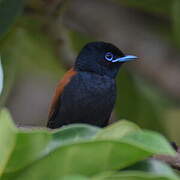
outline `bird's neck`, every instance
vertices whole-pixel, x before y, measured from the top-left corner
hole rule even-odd
[[[106,76],[110,78],[115,79],[119,71],[119,68],[113,69],[107,69],[109,70],[105,69],[101,68],[102,69],[95,69],[91,70],[93,69],[88,69],[84,70],[80,68],[74,67],[74,69],[78,72],[87,72],[102,76]]]

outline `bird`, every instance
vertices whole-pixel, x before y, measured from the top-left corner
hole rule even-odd
[[[57,86],[51,103],[49,111],[47,127],[51,129],[59,128],[65,125],[76,123],[83,123],[93,125],[99,127],[103,127],[107,126],[110,117],[115,103],[116,97],[116,77],[122,65],[126,62],[131,61],[137,59],[137,56],[129,55],[125,55],[121,50],[111,43],[98,41],[100,42],[91,42],[86,44],[82,49],[77,57],[73,66],[70,70],[66,72],[64,76],[60,81]]]

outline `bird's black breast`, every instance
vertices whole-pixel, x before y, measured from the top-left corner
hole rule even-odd
[[[92,73],[84,72],[80,72],[74,76],[69,84],[65,88],[60,99],[60,105],[55,121],[56,126],[60,127],[63,125],[74,123],[86,123],[98,126],[103,127],[107,124],[113,108],[115,101],[116,91],[114,79],[107,76],[103,76]]]

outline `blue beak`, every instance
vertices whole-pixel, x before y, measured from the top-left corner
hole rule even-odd
[[[138,57],[136,56],[130,55],[126,55],[126,56],[119,58],[118,58],[114,60],[111,61],[113,62],[124,62],[136,60]]]

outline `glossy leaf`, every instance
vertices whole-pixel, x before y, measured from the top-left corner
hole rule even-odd
[[[140,161],[152,155],[161,153],[166,154],[175,154],[171,147],[163,137],[153,132],[149,132],[139,131],[139,128],[131,122],[123,121],[111,126],[110,128],[100,129],[89,125],[79,124],[70,125],[55,131],[41,130],[35,130],[27,131],[14,129],[14,133],[11,134],[10,139],[12,142],[10,147],[6,145],[8,138],[3,143],[4,149],[0,155],[0,159],[6,157],[1,163],[3,168],[1,174],[3,174],[1,179],[4,180],[14,179],[21,180],[21,179],[26,180],[31,179],[35,180],[47,179],[58,179],[62,177],[66,177],[69,178],[74,175],[90,176],[98,174],[103,172],[122,169]],[[5,133],[10,132],[11,128],[6,129]],[[3,123],[8,122],[3,118]],[[6,155],[7,150],[12,150]],[[13,127],[9,121],[9,127]],[[122,133],[123,128],[127,129]],[[0,128],[5,126],[0,124]],[[110,130],[112,133],[112,137],[110,132]],[[95,134],[99,133],[99,135]]]
[[[160,134],[156,132],[145,130],[141,131],[132,132],[126,136],[122,137],[121,141],[122,140],[125,140],[125,142],[129,142],[130,143],[135,144],[153,153],[158,154],[164,154],[175,155],[175,152],[171,146],[164,137]]]
[[[44,157],[32,164],[28,167],[19,172],[17,179],[24,179],[29,180],[27,179],[39,180],[45,177],[48,179],[53,178],[51,179],[56,179],[63,176],[77,174],[87,175],[88,176],[108,170],[118,169],[123,168],[140,160],[141,160],[150,155],[150,153],[129,144],[123,143],[117,141],[109,140],[100,140],[98,141],[89,141],[62,146],[58,148]],[[44,171],[41,170],[44,169]]]
[[[65,126],[56,132],[53,133],[53,141],[58,143],[58,145],[62,145],[70,143],[74,143],[78,142],[82,140],[89,139],[93,137],[99,132],[101,132],[101,130],[100,128],[88,125],[80,124],[73,124],[69,126]]]
[[[170,177],[175,178],[177,178],[177,176],[174,171],[170,168],[170,166],[160,161],[152,159],[150,159],[143,161],[139,162],[132,166],[127,168],[126,170],[129,171],[139,171],[151,173],[155,175],[161,175]]]
[[[52,133],[44,130],[22,131],[21,129],[16,135],[16,145],[15,145],[10,159],[7,164],[5,172],[8,173],[12,172],[17,171],[32,163],[32,162],[41,158],[55,149],[60,146],[65,144],[77,142],[83,139],[87,139],[94,135],[95,135],[98,130],[98,128],[82,125],[73,125],[66,128],[66,127]]]
[[[117,137],[107,140],[91,139],[93,140],[82,139],[78,141],[70,141],[67,137],[68,143],[65,142],[58,144],[58,138],[56,135],[55,141],[55,145],[52,140],[48,147],[48,151],[40,158],[35,161],[30,165],[18,172],[17,179],[42,179],[45,177],[55,179],[58,177],[62,177],[67,175],[80,174],[88,176],[94,175],[103,171],[121,169],[137,162],[144,159],[149,156],[153,154],[158,154],[163,151],[155,147],[151,149],[144,145],[144,141],[150,140],[149,144],[154,145],[158,142],[163,146],[160,148],[164,148],[163,153],[168,154],[173,154],[173,152],[163,140],[156,135],[150,138],[146,135],[145,139],[140,133],[138,136],[139,139],[135,138],[135,140],[131,142],[132,138],[129,134],[123,138],[119,138],[117,141]],[[155,142],[150,141],[152,138]],[[41,171],[42,168],[45,171]],[[68,134],[67,132],[63,135]]]
[[[6,165],[13,150],[16,142],[16,138],[15,133],[16,135],[16,129],[13,124],[12,124],[10,115],[9,114],[6,110],[4,110],[0,112],[0,178],[2,174]]]
[[[139,171],[135,172],[122,172],[112,175],[108,177],[103,177],[102,179],[113,180],[176,180],[180,179],[178,177],[174,177],[163,175],[155,175],[152,173],[147,173]],[[100,179],[102,178],[98,178],[97,180],[102,180]],[[96,180],[95,178],[92,180]]]
[[[63,180],[90,180],[90,178],[83,176],[77,175],[73,175],[75,176],[66,176],[60,179]]]
[[[125,180],[123,179],[132,180],[173,180],[177,180],[179,179],[172,169],[166,164],[162,162],[155,160],[150,159],[148,160],[147,160],[139,162],[132,166],[124,170],[117,172],[107,172],[97,175],[92,178],[93,180],[116,179]]]
[[[128,135],[130,133],[137,131],[141,130],[140,129],[137,125],[132,122],[131,122],[124,120],[120,120],[120,121],[108,126],[98,133],[97,134],[95,138],[98,139],[117,139],[115,138],[119,139],[124,136]]]
[[[47,132],[41,131],[33,132],[18,132],[16,135],[16,144],[11,155],[11,157],[8,162],[6,168],[5,172],[9,172],[16,171],[24,167],[28,164],[32,163],[35,160],[41,157],[45,150],[51,138],[50,134]]]

